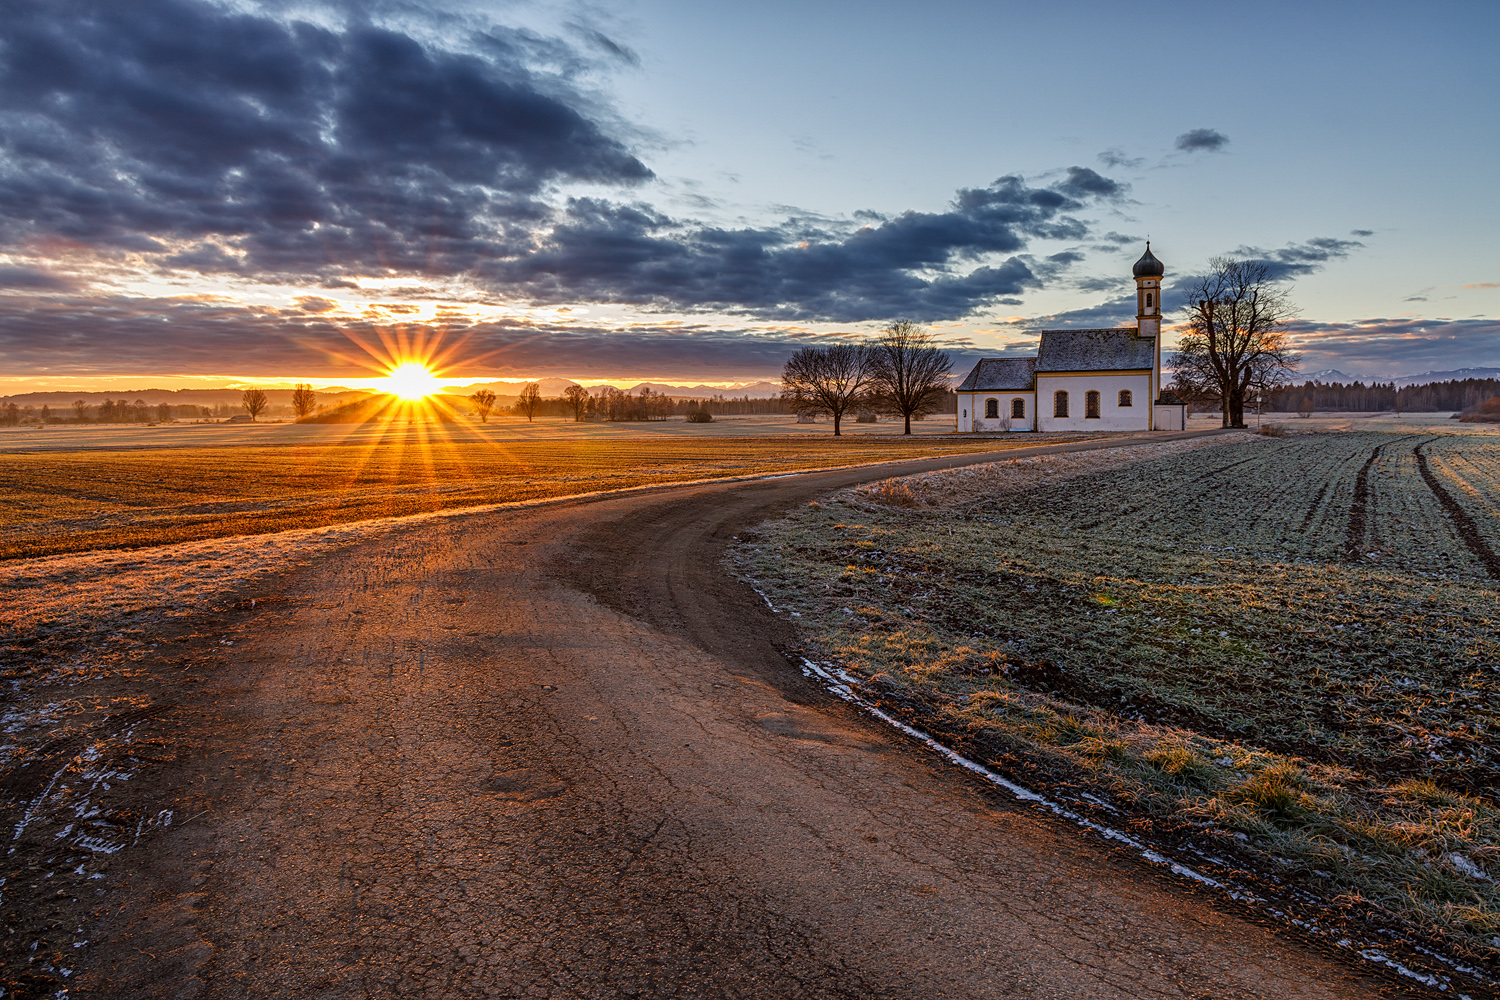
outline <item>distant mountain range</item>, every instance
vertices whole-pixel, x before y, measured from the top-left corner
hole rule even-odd
[[[1345,373],[1335,368],[1306,373],[1299,373],[1294,377],[1297,383],[1309,381],[1350,384],[1355,382],[1388,384],[1393,383],[1398,387],[1472,379],[1500,379],[1500,368],[1486,367],[1476,367],[1442,371],[1429,371],[1421,374],[1397,376],[1383,375],[1357,375]]]

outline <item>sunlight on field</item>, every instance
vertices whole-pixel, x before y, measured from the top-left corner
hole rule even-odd
[[[768,437],[741,439],[626,439],[452,443],[429,430],[339,446],[209,448],[31,453],[0,456],[0,559],[160,544],[239,534],[252,534],[493,503],[521,501],[645,485],[1000,449],[1038,443],[1034,439],[830,438],[791,440]]]
[[[1201,850],[1277,859],[1270,870],[1314,877],[1322,888],[1359,897],[1493,955],[1500,952],[1500,805],[1500,557],[1500,439],[1429,426],[1409,433],[1350,432],[1204,440],[1164,445],[1136,463],[1120,452],[1034,458],[883,482],[846,492],[770,526],[737,557],[774,604],[794,610],[819,649],[870,683],[872,699],[917,699],[972,745],[991,746],[1003,771],[1018,747],[1036,774],[1077,782],[1150,824],[1189,833]]]

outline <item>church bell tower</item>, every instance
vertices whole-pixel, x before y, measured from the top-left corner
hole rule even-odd
[[[1154,358],[1150,389],[1150,416],[1147,426],[1155,430],[1156,403],[1162,391],[1161,308],[1161,280],[1164,274],[1164,264],[1152,254],[1148,240],[1145,252],[1132,268],[1137,286],[1138,312],[1138,337],[1154,339]]]
[[[1134,265],[1133,272],[1137,286],[1138,304],[1138,336],[1155,338],[1159,337],[1161,321],[1161,304],[1160,300],[1161,280],[1164,274],[1164,265],[1152,254],[1148,240],[1145,253]]]

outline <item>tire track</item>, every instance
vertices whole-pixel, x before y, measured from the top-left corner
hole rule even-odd
[[[1363,550],[1367,528],[1369,508],[1369,472],[1385,448],[1409,439],[1413,435],[1408,435],[1375,446],[1357,474],[1345,541],[1345,561],[1358,561]]]
[[[1485,568],[1491,578],[1500,581],[1500,557],[1487,542],[1471,517],[1441,483],[1429,467],[1423,448],[1437,438],[1432,438],[1416,446],[1414,453],[1421,476],[1442,507],[1464,543]]]

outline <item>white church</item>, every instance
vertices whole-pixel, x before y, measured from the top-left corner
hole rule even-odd
[[[956,428],[959,432],[1107,430],[1111,431],[1184,430],[1187,406],[1162,385],[1161,318],[1160,288],[1165,266],[1151,253],[1148,241],[1144,255],[1133,266],[1138,302],[1137,327],[1105,329],[1058,329],[1041,331],[1039,351],[1036,357],[982,359],[957,388]]]

